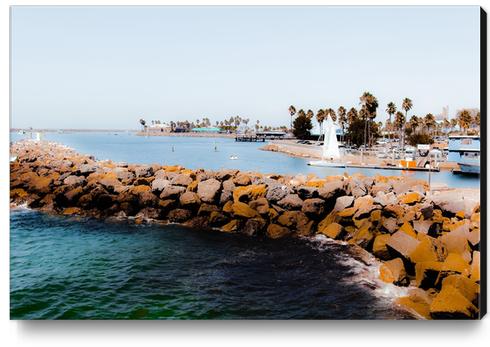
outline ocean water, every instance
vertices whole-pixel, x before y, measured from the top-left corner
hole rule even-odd
[[[201,230],[175,225],[136,225],[125,222],[113,222],[75,217],[63,217],[19,208],[10,211],[10,318],[15,320],[54,319],[347,319],[410,319],[407,314],[390,308],[393,300],[406,294],[406,289],[383,283],[378,278],[380,265],[371,255],[359,253],[349,245],[336,243],[321,235],[311,238],[260,239],[213,230]],[[263,173],[316,173],[319,177],[337,173],[307,166],[305,160],[258,150],[265,143],[239,143],[224,138],[138,137],[121,133],[117,135],[104,133],[76,133],[72,134],[47,134],[46,141],[57,141],[74,148],[81,154],[91,154],[99,158],[140,164],[144,163],[179,164],[188,168],[257,170]],[[450,182],[440,175],[442,181],[454,186],[470,186],[454,176]],[[12,141],[28,136],[12,134]],[[228,160],[235,153],[239,160]]]
[[[139,225],[102,221],[85,218],[64,218],[27,210],[11,210],[10,223],[10,318],[26,320],[41,319],[336,319],[403,319],[411,317],[390,308],[391,301],[407,289],[381,283],[377,278],[380,265],[373,261],[369,264],[353,253],[350,246],[333,243],[323,236],[307,239],[259,239],[213,230],[197,230],[175,225]]]

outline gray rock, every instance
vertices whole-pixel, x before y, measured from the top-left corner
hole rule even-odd
[[[134,173],[130,172],[131,171],[128,171],[124,172],[118,172],[117,175],[117,179],[120,180],[127,180],[132,181],[136,178],[135,177]]]
[[[101,172],[99,173],[102,173],[102,170],[98,169],[97,165],[93,163],[89,164],[84,164],[80,165],[80,169],[79,169],[81,174],[84,175],[88,176],[89,174],[97,172],[97,170]]]
[[[385,230],[389,233],[392,234],[399,229],[397,221],[395,218],[391,217],[384,220],[381,225],[380,228]]]
[[[365,186],[360,179],[356,176],[351,179],[349,183],[349,189],[353,197],[356,198],[367,195],[368,192]]]
[[[180,198],[180,195],[184,193],[186,190],[186,188],[179,186],[174,186],[170,185],[165,187],[160,195],[160,199],[176,199]]]
[[[316,219],[317,220],[322,218],[325,212],[325,201],[322,199],[316,198],[312,198],[310,199],[306,199],[303,203],[303,205],[301,211],[309,218],[314,220]]]
[[[113,166],[114,165],[117,167],[126,168],[128,167],[128,163],[124,162],[113,162]]]
[[[193,179],[190,177],[184,174],[178,174],[170,180],[170,183],[173,185],[180,186],[184,186],[186,187],[193,182]]]
[[[301,186],[297,188],[296,191],[299,197],[304,200],[308,199],[317,198],[318,198],[318,188],[315,187]]]
[[[371,195],[373,196],[377,196],[378,192],[382,192],[385,194],[386,194],[390,193],[393,189],[393,188],[390,183],[376,183],[371,189]]]
[[[277,202],[277,205],[286,210],[299,210],[301,209],[303,204],[303,200],[299,198],[300,197],[296,194],[288,194],[285,198]]]
[[[266,198],[269,202],[270,203],[275,203],[283,199],[289,194],[293,191],[292,190],[291,187],[286,185],[275,183],[272,184],[267,188]]]
[[[227,180],[222,183],[222,189],[220,197],[220,205],[224,205],[227,202],[233,200],[233,194],[234,190],[236,187],[234,183],[230,180]]]
[[[215,177],[215,173],[211,170],[204,170],[204,171],[198,174],[197,177],[197,181],[200,182],[205,181],[211,179]]]
[[[103,187],[109,192],[114,192],[115,187],[120,186],[122,186],[122,184],[120,181],[111,179],[101,179],[100,182]]]
[[[334,207],[333,211],[338,212],[340,212],[352,206],[354,201],[354,197],[352,196],[343,196],[336,199],[336,203]]]
[[[203,203],[214,203],[218,201],[221,187],[221,182],[213,178],[208,180],[202,181],[198,184],[197,192]]]
[[[145,177],[149,177],[153,175],[153,167],[148,164],[144,164],[135,168],[135,172],[136,178]]]
[[[64,184],[72,186],[73,188],[82,187],[86,184],[86,180],[85,177],[81,176],[76,176],[70,175],[72,176],[68,176],[63,182]]]
[[[161,193],[165,188],[166,187],[170,185],[170,181],[166,180],[167,179],[156,178],[156,179],[152,181],[151,185],[152,189],[152,193],[156,194],[157,195],[161,194]]]
[[[345,185],[343,181],[332,181],[334,182],[329,182],[325,183],[323,187],[318,189],[318,196],[326,200],[333,198],[338,198],[346,195]]]

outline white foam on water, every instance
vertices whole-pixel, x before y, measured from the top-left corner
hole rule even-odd
[[[321,251],[331,250],[333,245],[340,246],[343,252],[337,254],[339,263],[350,268],[350,274],[352,275],[344,280],[350,283],[356,283],[359,285],[371,290],[376,297],[386,303],[386,305],[391,305],[397,298],[407,296],[410,287],[400,287],[393,284],[384,282],[379,278],[380,274],[380,268],[383,263],[379,261],[371,254],[360,247],[351,245],[344,241],[337,241],[329,238],[322,234],[315,235],[317,236],[305,238],[311,241],[312,248]]]

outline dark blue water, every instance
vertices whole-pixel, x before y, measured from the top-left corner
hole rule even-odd
[[[15,210],[11,212],[10,247],[10,319],[394,319],[407,318],[400,312],[393,311],[389,306],[397,291],[376,281],[378,268],[376,264],[369,266],[354,258],[348,247],[328,242],[326,238],[265,240],[211,230],[196,230],[174,225],[133,225],[87,219],[69,219],[27,210]]]
[[[163,165],[181,165],[191,170],[202,168],[216,171],[222,168],[237,169],[241,171],[256,170],[263,174],[274,173],[283,175],[287,173],[295,175],[299,173],[305,174],[314,173],[320,178],[346,173],[350,175],[360,172],[367,176],[373,177],[378,173],[386,177],[402,175],[408,175],[415,178],[429,181],[429,174],[425,172],[410,172],[398,170],[380,170],[349,168],[331,168],[313,167],[307,165],[308,159],[297,158],[282,154],[258,150],[268,142],[247,143],[243,142],[235,142],[234,139],[224,138],[189,137],[176,137],[154,136],[149,137],[129,135],[124,133],[85,133],[60,134],[47,132],[45,136],[47,141],[56,141],[75,149],[78,153],[94,155],[98,160],[108,159],[127,162],[131,164],[148,164],[157,163]],[[431,173],[431,182],[445,182],[452,188],[480,188],[480,179],[476,176],[458,175],[445,170]],[[30,136],[11,133],[11,141],[16,141]],[[230,155],[237,155],[238,160],[230,160]]]

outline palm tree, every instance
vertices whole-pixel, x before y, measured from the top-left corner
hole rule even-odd
[[[347,113],[346,118],[347,116],[347,124],[349,128],[358,117],[358,115],[357,108],[356,110],[353,106]],[[350,139],[348,139],[348,143],[350,146]]]
[[[430,113],[424,117],[424,122],[428,129],[428,135],[430,132],[430,128],[435,122],[434,116]]]
[[[307,111],[307,114],[308,118],[312,119],[314,115],[313,111],[310,109]]]
[[[337,112],[339,120],[339,125],[341,126],[342,132],[342,136],[344,136],[344,128],[346,120],[346,109],[342,106],[340,106]]]
[[[450,122],[451,130],[450,130],[451,132],[454,131],[454,127],[457,125],[457,121],[454,117]]]
[[[418,118],[414,115],[413,115],[410,120],[409,122],[410,126],[412,129],[412,133],[415,133],[416,131],[416,129],[418,125]]]
[[[320,137],[322,133],[323,135],[323,125],[322,123],[324,119],[325,115],[325,113],[323,109],[319,109],[316,116],[316,119],[319,124],[320,132]]]
[[[463,129],[464,135],[468,134],[466,133],[470,123],[471,124],[473,120],[473,119],[470,113],[466,110],[461,110],[463,111],[460,111],[457,117],[457,121],[460,127],[460,129]]]
[[[359,112],[359,117],[364,120],[365,129],[364,132],[364,147],[366,147],[366,143],[367,127],[367,121],[368,113],[366,109],[367,108],[364,104]]]
[[[405,122],[405,117],[402,112],[398,111],[396,114],[395,119],[394,126],[399,129],[400,134],[399,141],[401,141],[401,149],[403,152],[404,148],[403,134]]]
[[[290,130],[291,128],[292,130],[292,118],[294,115],[295,113],[296,115],[296,110],[294,106],[292,104],[289,108],[289,112],[291,116]]]
[[[362,96],[360,98],[360,104],[361,104],[366,107],[367,116],[368,120],[369,126],[367,130],[368,134],[369,144],[370,147],[371,145],[371,135],[370,133],[371,123],[374,119],[376,116],[376,110],[379,105],[378,106],[378,101],[373,95],[368,92],[364,92]]]
[[[396,105],[392,102],[390,102],[387,106],[386,112],[388,113],[390,118],[389,118],[391,126],[393,124],[392,121],[391,117],[396,113]],[[390,127],[389,133],[389,135],[392,131]]]
[[[450,124],[448,120],[446,119],[444,119],[443,124],[443,125],[445,129],[445,132],[447,135],[448,131]]]

